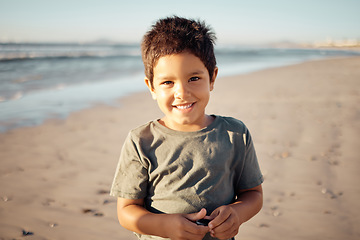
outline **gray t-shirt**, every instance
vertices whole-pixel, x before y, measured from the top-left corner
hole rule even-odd
[[[235,201],[237,191],[252,188],[261,184],[263,180],[250,134],[244,123],[233,118],[213,115],[214,121],[204,129],[193,132],[182,132],[169,129],[162,125],[157,121],[153,121],[135,129],[130,132],[123,146],[110,194],[118,197],[130,199],[144,199],[146,209],[155,213],[193,213],[205,208],[209,214],[219,206],[229,204]]]

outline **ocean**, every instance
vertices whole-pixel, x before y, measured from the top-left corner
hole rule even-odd
[[[65,118],[72,112],[92,107],[97,104],[106,104],[120,107],[117,99],[132,93],[145,90],[143,65],[142,64],[139,44],[109,44],[31,43],[0,43],[0,132],[5,132],[18,127],[38,125],[48,119],[55,118]],[[306,61],[334,57],[360,55],[360,52],[345,50],[304,49],[288,49],[259,47],[227,46],[223,45],[215,48],[220,77],[245,73],[275,67],[289,65]]]

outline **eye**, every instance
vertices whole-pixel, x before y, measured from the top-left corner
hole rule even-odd
[[[160,84],[162,85],[169,85],[173,83],[172,81],[165,81]]]
[[[197,77],[192,77],[188,80],[191,82],[192,81],[197,81],[201,78]]]

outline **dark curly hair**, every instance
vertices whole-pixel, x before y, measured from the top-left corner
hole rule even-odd
[[[144,36],[141,44],[142,58],[144,64],[146,77],[150,80],[152,87],[153,81],[153,70],[159,58],[168,55],[176,54],[188,51],[198,57],[203,62],[209,73],[211,81],[216,67],[216,60],[214,52],[214,46],[216,38],[210,27],[206,26],[204,22],[174,16],[158,20]]]

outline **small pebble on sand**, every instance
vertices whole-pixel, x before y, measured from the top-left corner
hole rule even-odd
[[[58,224],[56,223],[49,223],[49,226],[52,228],[58,226]]]
[[[6,202],[10,200],[10,198],[6,196],[3,196],[2,199],[5,203]]]
[[[268,228],[271,226],[265,223],[262,223],[258,225],[258,227],[263,228]]]
[[[274,211],[273,214],[274,217],[277,217],[281,215],[282,214],[278,211]]]
[[[98,194],[109,194],[110,193],[109,190],[102,190],[104,189],[100,190],[99,189]]]
[[[29,231],[23,230],[22,231],[22,235],[25,236],[34,235],[34,233]]]
[[[333,213],[329,210],[325,210],[324,209],[323,214],[330,214]]]
[[[288,158],[290,155],[290,153],[285,151],[286,152],[282,152],[281,155],[282,158]]]
[[[104,216],[104,214],[96,210],[92,209],[83,209],[82,211],[84,214],[93,213],[93,216]]]

